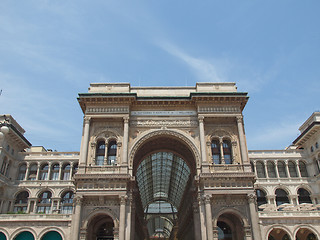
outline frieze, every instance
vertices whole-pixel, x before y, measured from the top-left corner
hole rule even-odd
[[[198,121],[192,120],[136,120],[130,122],[131,126],[136,127],[159,127],[163,126],[172,127],[197,127],[198,125]]]
[[[86,114],[91,113],[129,113],[129,107],[88,107],[86,110]]]
[[[237,113],[241,112],[240,107],[236,106],[224,106],[220,107],[199,107],[198,110],[199,113]]]

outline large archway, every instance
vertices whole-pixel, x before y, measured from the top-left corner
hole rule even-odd
[[[134,155],[133,172],[136,178],[136,186],[140,201],[135,202],[141,205],[136,208],[141,208],[144,220],[147,224],[147,232],[149,239],[173,239],[175,235],[182,239],[194,239],[194,235],[192,206],[193,198],[191,188],[193,184],[192,180],[196,172],[196,166],[195,155],[188,145],[178,138],[171,135],[166,135],[160,134],[149,139],[142,144]],[[137,223],[135,231],[139,231],[139,226]]]
[[[281,228],[273,228],[271,232],[270,232],[268,236],[268,240],[291,240],[290,236],[288,232]]]
[[[243,221],[238,216],[231,212],[226,212],[222,214],[218,217],[216,224],[216,225],[218,232],[218,240],[241,240],[245,238],[245,230],[244,232],[245,227]]]
[[[89,240],[113,240],[114,238],[114,224],[113,219],[109,216],[105,214],[99,214],[89,221],[87,231],[87,235],[86,239]]]

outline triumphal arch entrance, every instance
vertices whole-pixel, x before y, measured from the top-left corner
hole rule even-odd
[[[84,114],[83,132],[78,172],[75,176],[76,191],[74,212],[72,222],[73,239],[101,240],[112,239],[126,240],[163,239],[200,240],[223,239],[228,240],[261,239],[257,218],[255,195],[253,187],[254,177],[249,163],[243,122],[242,111],[248,99],[247,94],[238,92],[234,83],[199,83],[194,87],[132,87],[126,83],[109,84],[108,83],[90,84],[89,93],[79,94],[78,100]]]

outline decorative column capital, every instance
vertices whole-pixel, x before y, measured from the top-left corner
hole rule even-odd
[[[255,203],[256,201],[256,195],[252,193],[251,193],[247,195],[248,202],[251,203]]]
[[[238,123],[241,123],[243,119],[243,116],[239,115],[240,116],[236,116],[236,119]]]
[[[75,204],[77,205],[81,205],[83,202],[83,196],[77,196],[73,199],[75,200]]]
[[[91,117],[85,116],[84,119],[84,124],[89,124],[91,119]]]
[[[204,119],[204,116],[198,116],[199,123],[203,123]]]
[[[120,196],[120,205],[125,205],[128,197],[126,196],[128,195],[122,195],[124,196]]]
[[[129,121],[129,116],[125,116],[124,118],[123,116],[124,123],[128,123]]]
[[[210,204],[211,202],[211,195],[205,195],[204,198],[204,200],[206,204]]]

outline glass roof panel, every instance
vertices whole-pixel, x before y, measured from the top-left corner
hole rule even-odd
[[[190,176],[190,169],[184,160],[171,152],[159,151],[148,156],[141,162],[137,170],[136,177],[142,203],[146,215],[146,219],[148,222],[148,230],[150,236],[164,236],[169,237],[172,229],[174,220]]]

